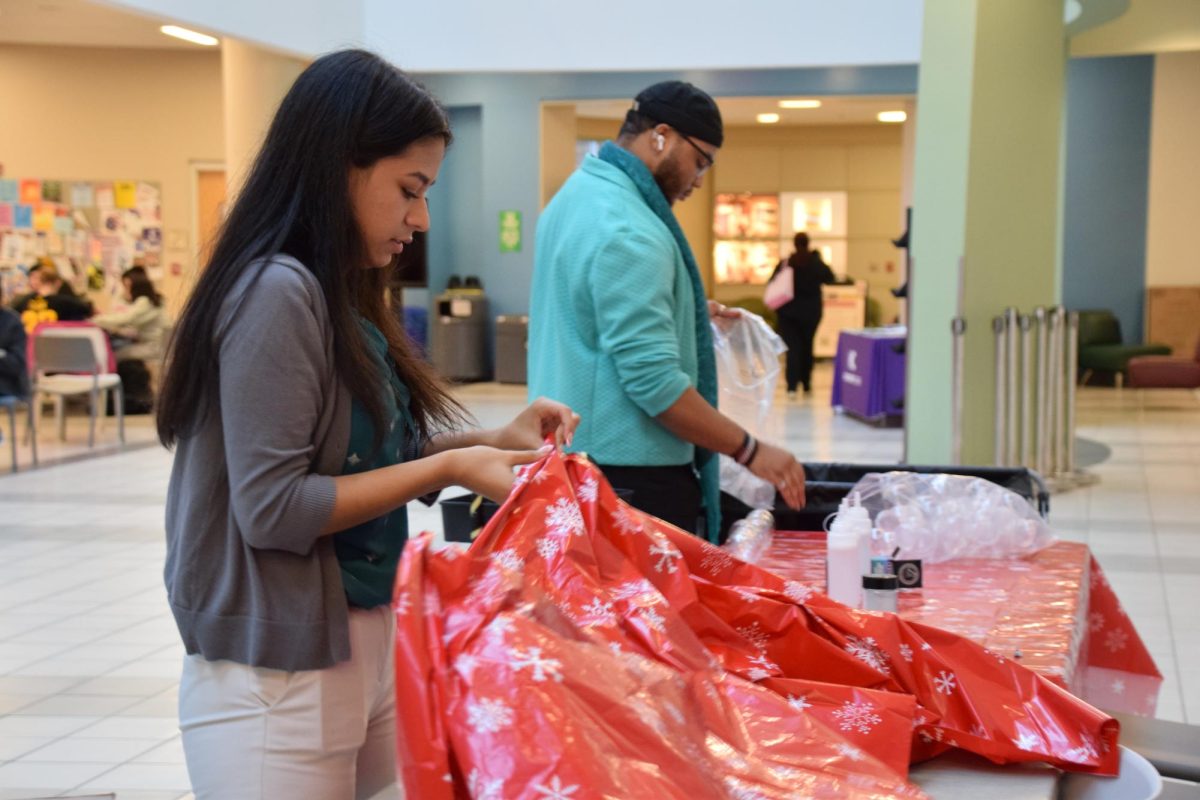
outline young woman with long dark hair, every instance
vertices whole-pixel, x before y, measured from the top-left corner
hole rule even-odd
[[[168,493],[166,581],[169,601],[187,651],[180,689],[180,723],[188,767],[197,799],[366,798],[395,791],[395,706],[391,656],[394,622],[389,605],[396,567],[407,533],[405,502],[456,483],[496,500],[508,495],[515,466],[537,459],[544,435],[569,439],[579,419],[563,405],[539,399],[505,427],[489,431],[463,431],[465,412],[411,348],[386,297],[387,269],[414,233],[429,227],[425,194],[434,182],[451,136],[445,112],[429,94],[392,65],[367,52],[350,50],[320,57],[303,72],[284,99],[171,339],[157,420],[160,439],[177,450]]]

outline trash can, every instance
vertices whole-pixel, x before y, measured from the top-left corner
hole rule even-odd
[[[495,357],[495,380],[500,383],[523,384],[527,383],[528,315],[501,315],[496,318]]]
[[[436,370],[447,379],[462,381],[483,381],[491,377],[487,345],[488,302],[486,296],[479,290],[452,290],[435,297],[434,316],[431,326],[431,360]]]
[[[790,509],[777,497],[773,512],[778,530],[821,531],[825,518],[838,510],[838,505],[867,473],[903,471],[921,474],[947,474],[981,478],[1015,492],[1033,506],[1043,518],[1048,517],[1050,493],[1040,475],[1034,471],[1024,468],[978,467],[966,466],[934,466],[899,464],[853,464],[830,462],[804,463],[806,482],[806,506],[798,511]],[[735,497],[721,492],[722,529],[720,538],[724,540],[732,523],[745,517],[751,509]]]

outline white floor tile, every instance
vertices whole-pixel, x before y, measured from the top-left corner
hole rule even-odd
[[[133,759],[134,763],[182,764],[186,763],[181,738],[177,737],[146,752]]]
[[[103,739],[67,737],[48,744],[21,757],[20,762],[71,762],[104,764],[115,766],[140,756],[153,750],[159,746],[158,740],[122,739]]]
[[[190,783],[185,766],[181,764],[153,764],[132,763],[122,765],[94,779],[79,788],[85,791],[106,790],[117,790],[119,797],[123,790],[135,789],[142,790],[169,790],[186,791],[190,789]]]
[[[114,716],[99,721],[74,733],[78,738],[139,739],[155,739],[161,741],[174,737],[179,733],[177,720],[173,718],[153,717],[131,717]]]
[[[75,762],[47,763],[17,761],[0,766],[0,788],[23,787],[50,790],[55,793],[61,793],[95,778],[112,768],[102,765]]]
[[[0,762],[13,760],[53,742],[54,738],[46,737],[12,736],[0,736]]]
[[[80,730],[96,723],[99,718],[86,716],[40,716],[15,714],[0,718],[0,737],[62,737]]]

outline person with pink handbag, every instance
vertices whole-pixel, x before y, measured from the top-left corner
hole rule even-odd
[[[811,375],[814,361],[812,344],[823,313],[822,285],[836,283],[835,275],[817,250],[809,250],[809,236],[801,231],[794,236],[795,252],[777,266],[767,286],[764,298],[764,303],[778,313],[777,331],[787,344],[785,375],[788,398],[795,398],[798,386],[802,386],[805,394],[811,393]]]

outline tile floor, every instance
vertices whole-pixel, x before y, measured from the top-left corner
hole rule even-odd
[[[145,446],[83,460],[70,460],[85,448],[72,444],[58,449],[65,462],[39,471],[0,476],[0,799],[113,792],[122,800],[170,800],[191,797],[175,720],[181,649],[166,603],[161,577],[163,555],[162,512],[171,456],[156,447]],[[1159,703],[1159,717],[1200,724],[1200,632],[1191,615],[1200,585],[1200,395],[1189,392],[1140,392],[1105,389],[1081,391],[1079,435],[1109,448],[1109,458],[1092,468],[1102,482],[1052,498],[1051,522],[1062,536],[1090,543],[1166,677]],[[836,415],[828,407],[829,374],[827,366],[817,376],[815,397],[788,404],[779,419],[785,441],[802,459],[887,463],[901,458],[901,432],[875,429]],[[464,388],[460,394],[484,426],[501,423],[523,405],[524,388],[484,384]],[[413,507],[413,527],[440,530],[439,511]],[[149,425],[145,419],[131,423],[150,442]],[[86,429],[72,425],[75,437]]]

